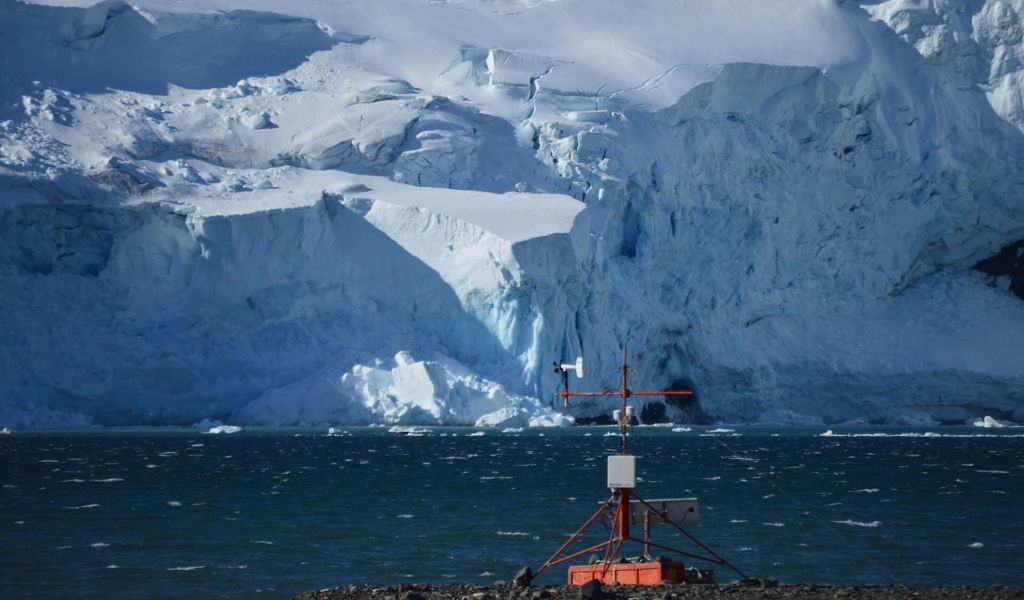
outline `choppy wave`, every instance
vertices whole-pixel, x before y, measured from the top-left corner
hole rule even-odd
[[[847,519],[845,520],[841,520],[833,521],[834,523],[847,525],[848,526],[858,527],[873,528],[881,526],[882,522],[878,521],[864,522]]]
[[[194,566],[183,566],[167,568],[168,571],[191,571],[205,569],[205,565],[196,565]]]
[[[865,433],[836,433],[830,429],[818,435],[818,437],[857,438],[1019,438],[1024,437],[1023,435],[981,434],[950,434],[930,432],[914,433],[916,432],[892,433],[877,432]]]

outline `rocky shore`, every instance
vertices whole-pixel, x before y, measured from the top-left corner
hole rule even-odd
[[[772,580],[753,580],[719,585],[665,584],[654,586],[526,586],[518,587],[499,582],[492,585],[456,585],[404,584],[394,586],[352,585],[302,593],[293,600],[583,600],[662,600],[725,599],[734,600],[771,598],[784,599],[818,599],[823,598],[901,600],[910,598],[955,600],[974,599],[1024,599],[1024,589],[999,586],[983,587],[913,587],[900,585],[886,586],[848,586],[780,584]]]

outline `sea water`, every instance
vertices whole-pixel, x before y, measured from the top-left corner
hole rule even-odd
[[[301,591],[351,583],[507,581],[522,565],[538,566],[607,498],[605,456],[618,450],[619,440],[609,428],[485,430],[437,427],[405,435],[380,428],[274,430],[215,435],[181,429],[14,433],[0,439],[0,597],[182,598],[285,598]],[[951,585],[1024,584],[1024,429],[943,428],[930,430],[716,427],[634,428],[629,446],[638,457],[638,493],[646,498],[700,497],[701,522],[689,531],[746,573],[791,582]],[[696,551],[668,526],[656,526],[653,541]],[[543,573],[540,581],[554,584],[565,580],[564,566]],[[584,541],[594,544],[609,534],[599,521]],[[726,568],[715,567],[721,581],[734,577]]]

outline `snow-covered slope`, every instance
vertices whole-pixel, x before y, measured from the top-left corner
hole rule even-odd
[[[612,386],[623,344],[629,344],[638,381],[650,386],[695,388],[698,401],[684,405],[649,403],[641,418],[756,421],[933,423],[981,417],[1024,418],[1024,301],[972,267],[1024,235],[1024,123],[1020,2],[842,2],[511,0],[289,2],[211,0],[33,4],[0,0],[0,422],[18,427],[65,424],[190,423],[206,419],[246,423],[567,423],[550,396],[558,381],[545,364],[585,355],[588,387]],[[582,402],[571,411],[584,420],[607,413],[608,403]]]

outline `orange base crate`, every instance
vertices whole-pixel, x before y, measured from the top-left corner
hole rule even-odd
[[[685,582],[685,568],[683,563],[667,560],[660,561],[639,563],[622,563],[608,565],[603,577],[601,572],[605,570],[604,564],[570,566],[568,570],[568,585],[582,585],[592,580],[598,579],[604,584],[618,583],[628,585],[657,585],[666,580],[679,583]]]

